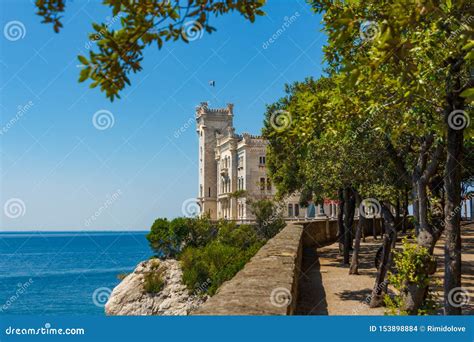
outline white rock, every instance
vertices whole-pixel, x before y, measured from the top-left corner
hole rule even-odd
[[[123,279],[121,283],[114,288],[108,301],[105,306],[106,315],[186,315],[198,308],[203,303],[207,300],[207,297],[202,297],[191,295],[181,281],[182,277],[182,271],[177,260],[170,259],[162,261],[156,259],[152,259],[140,263],[133,272]],[[145,274],[154,270],[162,270],[165,281],[164,288],[160,292],[155,294],[145,293],[143,286],[144,278]]]

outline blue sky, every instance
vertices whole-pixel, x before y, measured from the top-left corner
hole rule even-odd
[[[212,20],[218,31],[187,44],[180,42],[168,44],[161,51],[153,47],[146,49],[142,72],[131,76],[132,85],[123,91],[121,100],[111,102],[97,89],[89,89],[87,84],[77,82],[79,68],[76,56],[87,52],[88,35],[93,21],[103,22],[111,19],[111,12],[97,1],[68,1],[63,30],[58,34],[53,33],[51,26],[40,23],[41,18],[35,15],[34,1],[2,0],[0,15],[2,29],[0,62],[1,106],[0,130],[1,170],[1,230],[33,229],[38,230],[61,230],[148,229],[155,218],[180,216],[182,202],[197,195],[197,137],[195,132],[194,109],[200,101],[209,101],[211,107],[220,107],[229,102],[236,104],[234,122],[238,132],[246,131],[255,134],[260,133],[265,105],[283,96],[284,84],[311,76],[318,77],[322,72],[322,47],[326,39],[321,30],[320,17],[311,12],[305,1],[271,0],[265,7],[267,15],[250,24],[236,13]],[[92,121],[94,113],[103,110],[113,113],[114,125],[104,130],[96,129]],[[12,21],[19,21],[25,29],[17,40],[7,39],[5,28]],[[265,44],[292,15],[294,20],[272,44]],[[215,87],[208,86],[211,79],[217,83]]]

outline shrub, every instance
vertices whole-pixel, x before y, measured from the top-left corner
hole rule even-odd
[[[161,258],[165,258],[171,256],[175,254],[173,239],[170,233],[170,225],[169,221],[165,218],[160,218],[155,220],[147,237],[151,247],[157,255],[157,256]]]
[[[194,290],[204,283],[211,283],[205,291],[212,296],[217,289],[223,282],[232,278],[248,261],[258,250],[263,243],[256,243],[248,248],[244,249],[224,244],[217,241],[214,241],[204,247],[189,247],[184,250],[180,258],[181,264],[183,271],[183,281],[189,290]]]
[[[436,304],[434,300],[433,295],[430,290],[431,280],[430,276],[433,272],[431,270],[434,261],[427,248],[425,248],[415,243],[410,243],[406,237],[403,241],[401,251],[394,251],[393,258],[396,272],[389,272],[388,277],[389,282],[397,290],[397,294],[392,298],[387,294],[384,299],[389,314],[399,314],[403,315],[412,314],[422,315],[433,314],[436,310]],[[422,288],[426,288],[426,295],[420,308],[415,312],[410,312],[406,311],[405,299],[408,293],[408,287],[413,285]]]
[[[158,218],[153,224],[150,232],[147,236],[151,247],[160,259],[164,259],[169,257],[174,258],[178,256],[184,246],[190,244],[207,243],[207,237],[210,233],[206,233],[206,229],[210,231],[210,224],[209,220],[202,219],[176,218],[169,222],[166,218]]]
[[[257,233],[261,238],[265,239],[269,239],[276,235],[286,224],[280,212],[278,212],[276,204],[272,201],[267,199],[262,200],[254,201],[250,203],[250,210],[255,216],[256,223]]]
[[[146,293],[154,294],[159,292],[163,289],[164,285],[163,275],[161,270],[153,270],[153,271],[145,273],[143,286]]]
[[[256,231],[255,227],[248,225],[242,225],[238,226],[233,222],[227,222],[223,221],[218,223],[218,228],[217,241],[223,244],[244,249],[248,248],[252,245],[259,241]]]
[[[191,218],[187,220],[188,228],[189,233],[186,239],[185,244],[186,246],[201,247],[205,246],[210,242],[216,237],[217,231],[216,225],[212,223],[208,217],[201,217],[197,218]]]

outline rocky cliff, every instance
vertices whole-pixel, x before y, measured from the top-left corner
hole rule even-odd
[[[141,262],[131,274],[127,275],[119,285],[115,287],[108,301],[105,306],[106,315],[187,315],[198,308],[208,298],[194,294],[190,294],[185,285],[182,284],[182,272],[178,261],[171,259],[162,261],[157,259],[150,260]],[[144,288],[145,276],[152,272],[161,272],[164,283],[162,290],[157,293],[147,293]]]

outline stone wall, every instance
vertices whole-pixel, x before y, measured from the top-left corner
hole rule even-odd
[[[200,315],[292,315],[295,309],[296,301],[298,297],[298,283],[301,267],[303,247],[320,247],[334,243],[337,239],[337,220],[320,220],[306,223],[290,223],[278,234],[267,242],[234,278],[224,283],[219,289],[216,294],[205,303],[193,314]],[[372,224],[375,224],[376,231],[380,234],[381,226],[380,219],[373,219],[365,230],[366,235],[372,235]]]
[[[331,220],[320,220],[307,223],[304,223],[304,229],[303,242],[304,246],[322,247],[333,243],[337,241],[338,225],[337,220]],[[382,230],[382,223],[380,218],[373,219],[368,219],[364,232],[365,236],[372,236],[373,232],[373,228],[375,225],[375,230],[378,235],[380,235]],[[353,227],[354,227],[354,232],[358,222],[356,217]]]
[[[202,315],[292,315],[297,297],[297,280],[298,268],[301,264],[303,225],[288,224],[284,229],[273,238],[268,241],[235,277],[221,285],[217,293],[193,314]]]

